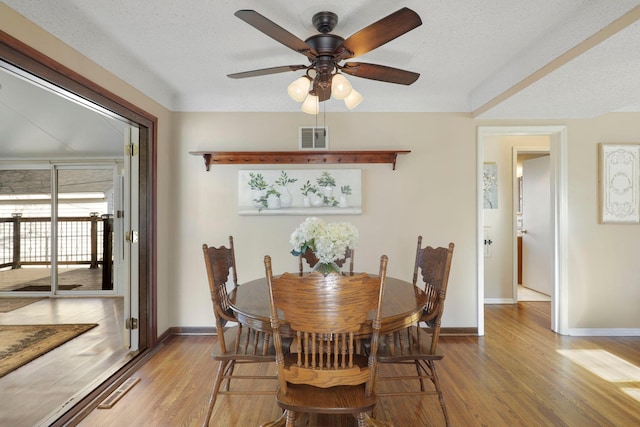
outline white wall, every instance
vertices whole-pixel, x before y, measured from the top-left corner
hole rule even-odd
[[[473,327],[477,326],[475,255],[475,131],[470,116],[458,114],[384,114],[359,113],[329,114],[327,118],[331,150],[368,149],[409,149],[411,153],[399,156],[396,171],[389,164],[331,165],[336,168],[362,168],[363,215],[326,216],[327,221],[350,221],[360,230],[360,242],[356,250],[356,270],[376,272],[381,254],[389,255],[388,275],[411,280],[417,236],[423,234],[425,244],[444,247],[451,241],[456,243],[443,324],[449,327]],[[183,326],[208,326],[213,321],[201,246],[205,243],[216,245],[226,244],[228,235],[233,235],[240,280],[247,281],[264,275],[263,256],[272,255],[274,272],[297,271],[297,259],[290,254],[289,236],[305,216],[239,216],[237,212],[238,169],[283,169],[277,165],[214,165],[206,173],[202,158],[189,155],[188,151],[209,150],[296,150],[298,125],[315,125],[315,118],[302,113],[277,114],[265,113],[175,113],[173,140],[177,146],[175,167],[179,186],[175,203],[177,207],[174,270],[172,277],[172,324]],[[291,169],[318,166],[286,165]]]
[[[572,329],[607,329],[620,328],[635,329],[635,334],[640,335],[640,224],[598,224],[598,174],[597,149],[598,143],[640,143],[639,113],[619,113],[605,115],[591,120],[569,121],[568,174],[569,178],[568,201],[570,220],[568,224],[570,240],[568,249],[570,270],[569,291],[570,297],[569,324]]]
[[[385,252],[390,258],[389,275],[410,278],[417,235],[422,234],[428,244],[444,245],[450,241],[456,242],[444,323],[448,327],[477,327],[476,226],[476,126],[566,125],[568,130],[568,207],[569,211],[568,322],[570,329],[640,330],[640,225],[602,225],[597,223],[597,142],[640,142],[639,113],[619,113],[586,120],[478,121],[465,114],[410,113],[402,114],[328,113],[331,149],[403,148],[413,152],[399,158],[396,172],[388,165],[363,165],[364,209],[362,216],[334,218],[354,222],[363,236],[355,258],[359,269],[376,271],[378,257]],[[315,118],[302,114],[172,113],[0,3],[0,28],[158,118],[158,334],[164,333],[171,326],[211,326],[213,321],[201,251],[201,243],[223,244],[231,233],[236,239],[241,280],[249,280],[263,274],[262,257],[271,254],[275,271],[295,270],[295,259],[289,254],[288,235],[304,217],[239,217],[235,212],[238,166],[214,166],[206,173],[201,159],[187,154],[191,150],[296,150],[298,125],[315,126]]]

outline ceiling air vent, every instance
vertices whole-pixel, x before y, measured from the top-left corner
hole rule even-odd
[[[299,129],[299,150],[328,150],[328,127],[305,127],[301,126]]]

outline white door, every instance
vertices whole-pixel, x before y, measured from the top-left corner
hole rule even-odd
[[[552,295],[552,240],[550,194],[550,156],[546,156],[523,161],[522,172],[523,200],[522,221],[523,232],[522,249],[522,285],[547,295]]]
[[[122,279],[123,283],[125,331],[124,335],[125,347],[133,351],[138,350],[139,334],[138,324],[139,314],[139,283],[138,279],[139,251],[138,236],[139,222],[139,154],[139,128],[130,127],[125,132],[125,157],[124,161],[123,194],[122,231],[121,239],[122,243],[123,264]]]

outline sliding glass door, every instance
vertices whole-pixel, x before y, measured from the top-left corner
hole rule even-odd
[[[114,239],[114,218],[116,209],[122,211],[121,179],[118,175],[118,163],[113,162],[100,164],[49,165],[46,169],[32,168],[0,170],[0,292],[10,292],[14,295],[21,293],[32,293],[64,294],[68,292],[92,295],[116,294],[117,289],[114,272],[114,245],[116,250],[120,247],[119,240]]]
[[[56,232],[53,236],[55,241],[53,245],[56,249],[55,280],[51,282],[56,292],[62,294],[69,290],[75,293],[114,293],[113,254],[113,243],[114,213],[119,201],[116,192],[117,174],[113,165],[55,166],[55,203],[54,228]]]
[[[51,167],[41,168],[35,166],[0,169],[0,292],[17,295],[22,292],[49,292],[51,288],[52,270],[51,266],[52,246],[51,224],[52,200],[51,194],[52,184]]]

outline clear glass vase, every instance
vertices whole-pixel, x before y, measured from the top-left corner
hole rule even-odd
[[[323,263],[319,262],[313,267],[312,271],[316,273],[316,271],[321,273],[325,276],[333,272],[340,274],[341,274],[341,268],[335,262],[327,263]]]

